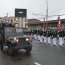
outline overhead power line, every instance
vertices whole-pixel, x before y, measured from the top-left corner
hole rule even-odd
[[[59,15],[51,15],[47,17],[49,17],[60,16],[64,16],[65,14],[61,14]],[[37,16],[41,15],[39,16],[45,16],[46,18],[46,15],[37,14],[35,13],[31,13],[36,16],[39,15]]]

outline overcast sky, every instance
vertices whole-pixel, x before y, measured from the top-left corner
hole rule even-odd
[[[46,0],[0,0],[0,16],[5,16],[6,15],[6,13],[9,13],[9,16],[14,16],[15,8],[27,9],[27,16],[30,19],[31,18],[43,19],[44,16],[41,16],[41,15],[46,15],[46,9],[47,7],[46,7]],[[65,0],[48,0],[48,10],[49,12],[48,13],[50,17],[50,15],[59,15],[59,14],[65,14]],[[41,15],[36,15],[31,13],[41,14]],[[55,18],[55,17],[52,17],[48,19],[52,19]],[[64,17],[65,18],[65,16],[61,17],[62,18]],[[57,17],[56,17],[57,18]]]

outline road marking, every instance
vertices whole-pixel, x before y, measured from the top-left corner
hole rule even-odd
[[[34,62],[35,65],[42,65],[37,62]]]

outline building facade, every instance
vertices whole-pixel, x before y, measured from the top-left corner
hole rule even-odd
[[[53,20],[45,21],[41,21],[34,19],[29,19],[27,24],[30,29],[32,28],[33,29],[40,29],[44,30],[45,27],[46,29],[46,21],[47,23],[47,27],[49,31],[50,29],[53,30],[58,30],[58,25],[59,21],[57,20]],[[62,30],[65,29],[65,19],[62,19],[60,20],[61,24],[61,28]]]

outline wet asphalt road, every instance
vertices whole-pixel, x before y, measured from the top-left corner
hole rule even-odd
[[[32,54],[26,54],[24,50],[21,50],[18,52],[13,56],[9,56],[6,52],[4,53],[3,54],[0,50],[0,65],[65,65],[65,48],[60,47],[58,46],[54,46],[46,44],[43,44],[42,42],[42,44],[37,41],[33,41],[32,45],[33,43],[33,47],[31,53]]]

